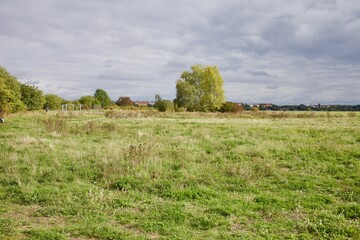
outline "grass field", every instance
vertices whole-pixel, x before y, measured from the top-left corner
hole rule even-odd
[[[360,239],[360,113],[253,113],[231,114],[169,113],[120,111],[116,112],[48,113],[25,113],[9,116],[4,124],[0,125],[0,239]]]

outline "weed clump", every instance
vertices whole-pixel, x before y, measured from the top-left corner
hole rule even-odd
[[[157,116],[159,115],[159,112],[154,110],[135,111],[131,111],[119,110],[118,111],[114,110],[110,110],[105,112],[105,117],[110,118],[132,118],[147,118]]]
[[[360,206],[357,204],[347,204],[349,205],[345,205],[338,208],[338,214],[343,214],[345,218],[350,219],[360,219]]]
[[[46,130],[49,132],[63,133],[67,132],[68,128],[65,117],[63,114],[56,114],[55,116],[51,116],[44,120],[43,122]]]

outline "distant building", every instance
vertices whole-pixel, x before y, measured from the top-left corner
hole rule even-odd
[[[144,106],[153,105],[151,102],[147,101],[135,101],[134,104],[138,106]]]
[[[266,108],[270,108],[274,105],[271,103],[253,103],[251,104],[247,104],[251,107],[256,107],[265,109]]]
[[[273,104],[271,103],[263,103],[259,104],[259,107],[262,108],[269,108],[273,106]]]

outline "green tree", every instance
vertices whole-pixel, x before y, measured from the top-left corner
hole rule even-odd
[[[79,99],[79,103],[82,104],[84,109],[90,109],[95,105],[100,105],[101,103],[96,97],[88,95],[89,96],[83,96]]]
[[[0,67],[0,108],[2,112],[15,112],[17,111],[26,109],[26,107],[23,102],[22,104],[21,97],[20,84],[15,77],[10,74],[6,69],[1,66]]]
[[[178,107],[184,107],[191,111],[193,110],[198,111],[216,111],[220,109],[225,100],[223,85],[223,80],[217,67],[215,66],[209,66],[195,65],[191,67],[191,72],[185,71],[181,74],[180,78],[177,82],[176,86],[177,94],[175,101]]]
[[[44,105],[45,107],[50,109],[51,110],[56,110],[61,109],[61,106],[64,101],[62,98],[54,94],[48,94],[44,96],[45,98],[45,103]]]
[[[102,89],[97,89],[94,94],[94,97],[99,100],[100,103],[102,107],[106,107],[111,105],[112,103],[112,102],[106,91]]]
[[[35,86],[31,86],[26,84],[20,84],[21,100],[26,106],[28,110],[39,110],[43,108],[45,101],[43,94],[44,93]]]
[[[196,87],[192,85],[188,82],[182,80],[178,80],[176,86],[176,98],[174,101],[177,107],[183,107],[187,109],[187,111],[194,111],[200,108],[198,99],[196,93]]]
[[[158,109],[161,112],[174,111],[174,105],[173,101],[161,99],[160,95],[155,95],[155,97],[154,108]]]

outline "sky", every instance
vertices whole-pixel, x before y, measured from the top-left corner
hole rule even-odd
[[[97,88],[105,89],[114,101],[121,96],[130,96],[132,100],[153,100],[155,94],[160,94],[162,98],[173,99],[176,95],[176,82],[181,73],[195,64],[218,66],[224,81],[225,97],[230,101],[253,103],[296,104],[360,104],[360,1],[350,0],[249,0],[135,0],[131,1],[119,0],[0,0],[0,65],[4,67],[21,82],[37,86],[47,94],[56,94],[71,101],[85,95],[93,95]]]

